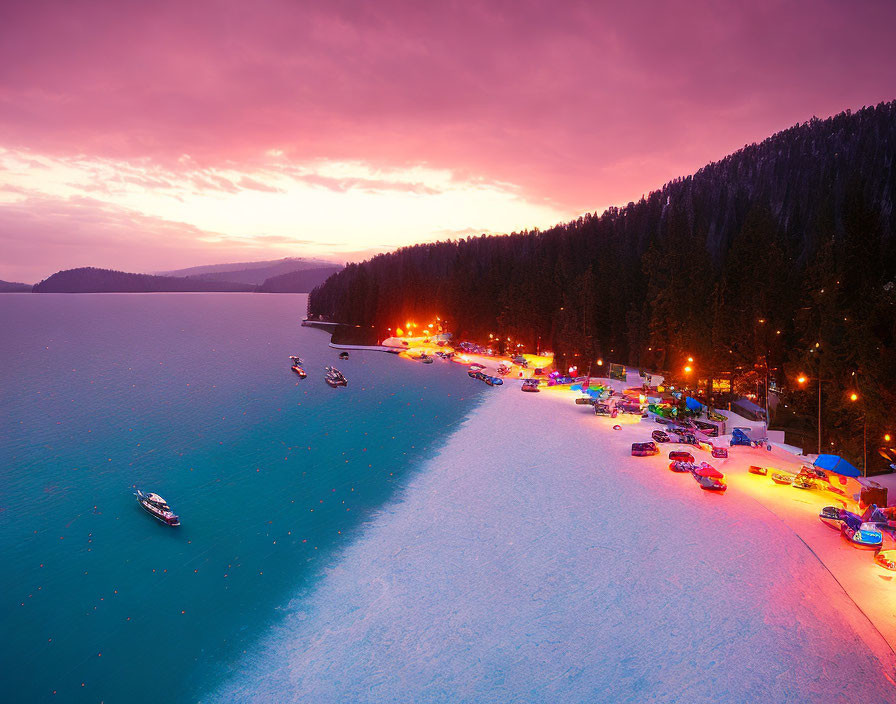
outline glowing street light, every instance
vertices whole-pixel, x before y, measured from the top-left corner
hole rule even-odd
[[[850,401],[854,402],[858,400],[858,394],[854,392],[853,391],[850,395]]]
[[[684,372],[687,373],[691,373],[692,369],[693,368],[689,365],[688,365],[684,367]]]
[[[807,377],[803,375],[800,375],[797,379],[798,384],[802,385],[806,383],[807,381]]]
[[[693,357],[691,357],[689,356],[687,360],[689,363],[693,363],[694,361]]]
[[[891,438],[890,434],[885,434],[884,437],[884,441],[886,442],[890,442]]]
[[[604,365],[603,364],[603,360],[602,359],[598,359],[597,361],[597,365],[600,366]]]

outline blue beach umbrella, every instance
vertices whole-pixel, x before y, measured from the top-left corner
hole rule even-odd
[[[840,456],[827,454],[823,454],[818,456],[814,463],[814,467],[849,477],[860,477],[862,472]]]

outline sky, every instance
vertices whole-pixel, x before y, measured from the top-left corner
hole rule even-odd
[[[303,2],[288,0],[241,2],[11,0],[0,4],[0,279],[33,283],[61,269],[87,265],[146,272],[206,264],[304,255],[349,262],[411,243],[542,228],[629,201],[795,123],[896,98],[896,3],[863,1],[551,2]]]

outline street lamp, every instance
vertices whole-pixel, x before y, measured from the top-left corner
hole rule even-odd
[[[817,454],[821,454],[822,419],[821,411],[822,399],[822,380],[819,375],[818,380],[818,392],[817,415]],[[801,385],[807,384],[808,379],[804,374],[800,374],[796,381]]]
[[[866,413],[862,412],[863,426],[863,476],[867,476],[867,430]],[[855,391],[850,393],[849,398],[851,402],[855,402],[859,400],[859,396]]]

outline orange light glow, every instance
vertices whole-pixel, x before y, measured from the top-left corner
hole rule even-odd
[[[687,361],[690,363],[693,363],[694,361],[693,357],[691,357],[689,356]]]
[[[854,392],[850,394],[850,400],[854,402],[858,400],[859,397],[858,397],[857,393]]]
[[[685,366],[684,369],[685,373],[690,373],[692,370],[691,366],[687,365],[689,366]]]
[[[402,329],[403,328],[397,327],[395,331],[397,336],[400,336],[404,334]]]
[[[885,434],[884,437],[884,441],[886,442],[890,442],[891,438],[890,434]]]
[[[805,384],[807,380],[807,379],[804,375],[800,375],[797,379],[798,384]]]

